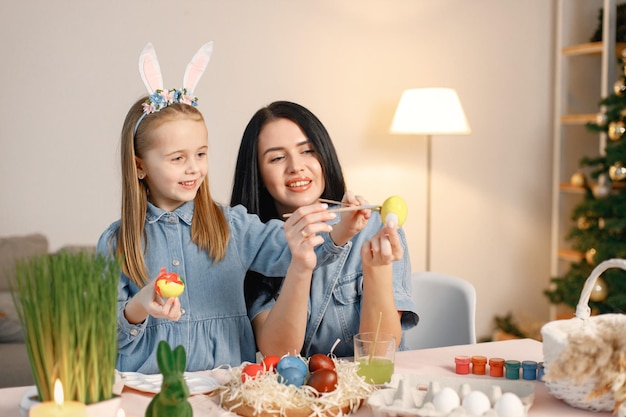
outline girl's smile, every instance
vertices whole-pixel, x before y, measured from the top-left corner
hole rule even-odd
[[[197,181],[184,181],[186,182],[181,182],[181,184],[184,188],[188,189],[192,189],[196,188],[196,185]]]

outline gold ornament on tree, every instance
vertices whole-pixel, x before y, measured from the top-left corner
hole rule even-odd
[[[588,264],[593,266],[594,264],[595,266],[595,258],[596,252],[597,252],[595,248],[589,248],[585,253],[585,259]]]
[[[614,93],[619,96],[623,96],[626,91],[626,86],[623,79],[619,79],[621,80],[617,80],[614,84]]]
[[[579,187],[584,187],[586,184],[586,178],[584,174],[581,170],[579,170],[572,174],[572,175],[570,179],[570,183],[574,186]]]
[[[623,164],[622,162],[616,162],[616,163],[612,165],[609,169],[609,174],[610,178],[614,181],[621,181],[625,179],[626,179],[626,168]]]
[[[606,283],[600,275],[597,279],[593,288],[589,300],[595,302],[601,302],[605,301],[608,294],[608,288]]]
[[[608,135],[611,140],[616,141],[620,139],[626,131],[626,127],[623,121],[619,120],[620,121],[611,122],[608,127]]]
[[[596,116],[596,123],[600,126],[605,126],[607,123],[608,119],[606,114],[604,113],[598,113]]]
[[[577,226],[580,230],[584,230],[588,229],[590,225],[589,222],[586,217],[582,216],[577,219]]]

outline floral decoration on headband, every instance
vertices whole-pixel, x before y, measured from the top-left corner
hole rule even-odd
[[[183,88],[181,89],[176,89],[166,90],[158,89],[151,94],[146,101],[142,104],[144,113],[149,114],[157,112],[171,104],[180,103],[187,104],[195,107],[197,106],[198,98],[187,94],[187,88]]]
[[[192,94],[195,89],[209,62],[213,48],[213,42],[208,42],[199,49],[188,64],[184,74],[182,88],[168,90],[163,88],[163,80],[160,68],[154,47],[151,43],[147,44],[140,53],[139,62],[139,72],[149,95],[147,100],[142,104],[143,108],[143,113],[137,122],[134,131],[136,132],[138,127],[145,115],[157,112],[171,104],[182,103],[196,107],[198,99]]]

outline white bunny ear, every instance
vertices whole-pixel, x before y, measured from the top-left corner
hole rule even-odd
[[[192,95],[209,62],[213,49],[213,42],[208,42],[198,50],[186,68],[183,80],[183,88],[187,89],[186,95]]]
[[[156,90],[163,89],[163,81],[161,72],[155,50],[152,44],[148,43],[141,52],[139,58],[139,72],[149,94],[153,94]]]

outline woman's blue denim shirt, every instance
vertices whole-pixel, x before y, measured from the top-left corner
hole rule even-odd
[[[348,249],[341,254],[339,261],[314,269],[308,305],[308,318],[304,343],[301,355],[307,357],[317,353],[328,354],[336,340],[341,340],[332,352],[338,356],[353,356],[353,336],[359,332],[361,302],[363,287],[363,275],[360,251],[364,242],[371,239],[382,227],[381,217],[378,212],[373,212],[367,226],[347,244]],[[411,297],[411,267],[404,230],[398,229],[404,251],[403,259],[393,262],[393,287],[395,304],[398,311],[403,311],[401,322],[403,330],[409,329],[417,324],[418,318],[415,305]],[[275,303],[274,295],[281,282],[271,278],[264,278],[262,288],[254,300],[247,300],[251,304],[249,315],[251,319],[262,311],[269,310]],[[399,350],[406,349],[402,339]]]
[[[135,371],[150,374],[159,372],[155,354],[159,341],[166,340],[173,348],[181,344],[187,352],[187,371],[207,370],[225,364],[237,366],[244,361],[255,361],[256,350],[254,337],[244,298],[243,284],[246,271],[253,270],[268,276],[284,277],[291,259],[291,254],[286,240],[283,222],[277,220],[264,224],[254,215],[248,214],[244,206],[222,207],[230,228],[230,236],[225,258],[215,264],[205,251],[200,250],[191,240],[191,225],[194,207],[193,202],[189,202],[172,212],[166,212],[149,203],[145,225],[147,244],[145,260],[151,278],[157,277],[161,266],[182,276],[187,286],[180,299],[184,314],[178,322],[150,317],[140,324],[129,324],[124,315],[125,304],[140,290],[125,274],[121,275],[118,288],[118,351],[117,369],[121,371]],[[336,247],[326,232],[325,243],[317,247],[318,265],[336,261],[348,247]],[[119,224],[117,220],[100,237],[97,247],[99,253],[114,254]]]

